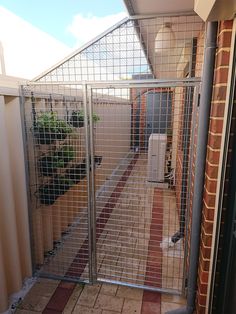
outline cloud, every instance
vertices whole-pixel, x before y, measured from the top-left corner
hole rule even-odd
[[[0,40],[2,43],[4,51],[6,74],[8,75],[31,79],[40,74],[68,55],[72,49],[65,45],[48,34],[40,30],[11,12],[0,6]]]
[[[126,12],[121,12],[119,13],[102,17],[98,17],[90,14],[86,16],[85,16],[81,14],[77,14],[73,19],[71,23],[68,27],[67,29],[75,38],[77,42],[77,46],[79,46],[89,41],[97,36],[124,18],[128,16]]]

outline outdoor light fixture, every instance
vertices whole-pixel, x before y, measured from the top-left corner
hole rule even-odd
[[[175,35],[171,27],[173,23],[167,22],[162,25],[162,26],[159,30],[156,36],[155,41],[155,52],[158,53],[163,53],[168,52],[172,49],[175,48]]]

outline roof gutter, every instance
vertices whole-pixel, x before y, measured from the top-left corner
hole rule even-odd
[[[123,0],[124,3],[126,7],[129,14],[129,15],[133,16],[131,15],[135,15],[135,13],[132,3],[132,1],[128,0]]]
[[[190,252],[189,275],[188,282],[187,299],[187,303],[186,307],[167,312],[166,314],[192,314],[195,308],[195,303],[197,283],[200,237],[201,223],[201,216],[203,196],[205,172],[205,163],[206,159],[208,135],[209,123],[211,104],[212,90],[214,74],[216,43],[218,22],[209,22],[207,25],[204,62],[202,80],[202,84],[199,113],[198,136],[195,167],[195,172],[192,215],[192,222]]]

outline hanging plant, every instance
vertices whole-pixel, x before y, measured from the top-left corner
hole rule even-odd
[[[43,176],[51,176],[55,174],[58,167],[59,168],[66,168],[67,164],[72,160],[75,158],[75,152],[72,146],[67,145],[63,145],[60,149],[54,152],[54,154],[47,156],[43,156],[43,157],[39,159],[38,165],[39,171]]]
[[[73,111],[71,115],[70,122],[73,127],[77,127],[80,128],[84,126],[84,121],[85,117],[84,112],[83,110],[79,110],[77,111]],[[95,123],[99,121],[100,119],[100,118],[95,112],[93,115],[93,122]]]
[[[66,138],[68,134],[72,132],[72,130],[70,126],[63,120],[59,119],[58,118],[54,112],[45,112],[36,118],[36,120],[34,128],[34,135],[37,140],[38,140],[39,144],[50,144],[54,142],[56,140],[62,140]]]

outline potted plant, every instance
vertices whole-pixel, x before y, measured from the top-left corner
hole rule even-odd
[[[72,181],[67,178],[63,176],[60,176],[52,180],[48,183],[44,185],[40,186],[38,194],[39,195],[40,203],[46,205],[51,205],[55,202],[57,198],[65,193],[73,185],[73,181]]]
[[[64,176],[60,176],[56,178],[55,178],[53,182],[56,193],[58,196],[62,195],[67,191],[68,191],[73,184],[74,184],[72,180],[69,179]]]
[[[70,161],[74,159],[75,155],[75,152],[72,146],[67,145],[63,145],[60,149],[56,151],[52,154],[48,156],[43,156],[43,157],[39,159],[38,166],[39,172],[44,176],[51,176],[55,174],[58,167],[59,168],[65,168]]]
[[[61,165],[59,166],[64,168],[69,162],[75,158],[75,152],[72,146],[67,145],[63,145],[61,149],[55,152],[54,156],[57,160],[57,162]]]
[[[56,193],[54,185],[52,181],[47,184],[43,185],[39,187],[38,196],[41,204],[46,205],[52,205],[56,200],[59,196],[60,195]]]
[[[79,183],[80,181],[86,177],[86,163],[84,162],[81,163],[76,165],[77,164],[72,165],[71,167],[67,169],[66,174],[66,175],[69,179],[70,180],[75,184]]]
[[[73,127],[77,127],[80,128],[84,126],[84,112],[81,110],[77,111],[73,111],[71,115],[70,122]]]
[[[77,111],[73,111],[71,115],[70,122],[73,127],[77,127],[80,128],[84,126],[84,112],[83,110],[79,110]],[[99,121],[100,119],[100,117],[95,113],[93,113],[93,122],[95,123]]]
[[[62,140],[66,138],[68,134],[72,132],[72,130],[70,126],[63,120],[58,118],[54,112],[45,112],[36,118],[36,121],[34,127],[34,135],[37,139],[40,145],[41,144],[50,144],[54,142],[56,140]]]

